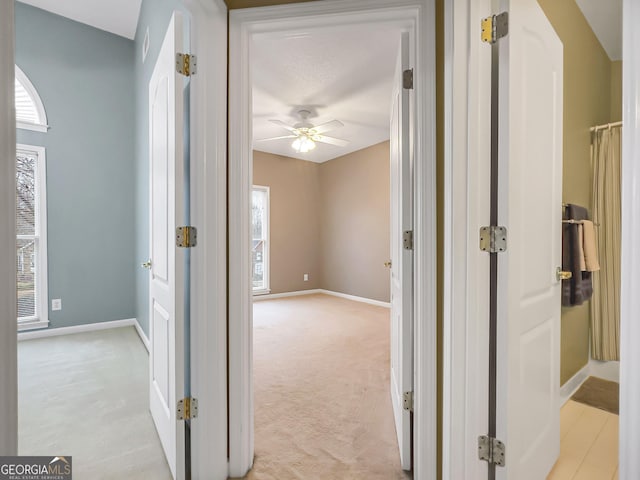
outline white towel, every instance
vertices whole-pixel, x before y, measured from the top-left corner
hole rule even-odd
[[[578,235],[578,248],[579,250],[578,255],[580,263],[580,271],[587,271],[586,262],[585,252],[584,247],[584,228],[582,223],[577,225]]]

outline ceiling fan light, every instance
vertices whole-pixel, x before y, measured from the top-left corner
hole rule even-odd
[[[302,141],[300,137],[299,137],[295,139],[292,144],[291,147],[298,152],[300,152],[301,151]]]
[[[315,143],[312,139],[305,135],[302,135],[293,141],[291,147],[295,150],[300,153],[306,153],[312,150],[316,147]]]

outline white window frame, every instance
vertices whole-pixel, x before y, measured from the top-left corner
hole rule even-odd
[[[37,111],[40,119],[40,123],[33,123],[16,120],[16,128],[46,133],[49,128],[45,109],[43,103],[34,86],[24,72],[15,64],[15,79],[20,82],[20,83],[34,102]]]
[[[252,191],[262,191],[266,193],[266,208],[265,217],[263,223],[264,238],[265,246],[263,250],[264,254],[263,263],[264,273],[263,271],[264,288],[260,289],[252,289],[253,296],[269,294],[271,292],[270,287],[270,186],[252,185]],[[252,279],[253,277],[253,270],[252,272]]]
[[[35,264],[35,317],[24,317],[17,319],[18,325],[18,331],[24,331],[49,327],[48,310],[48,285],[47,256],[47,222],[46,193],[46,161],[45,148],[31,145],[16,144],[16,153],[23,153],[37,156],[35,181],[36,185],[36,223],[34,235],[16,235],[17,240],[26,240],[33,239],[36,243],[37,258]]]

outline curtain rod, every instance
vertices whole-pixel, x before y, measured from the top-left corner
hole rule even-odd
[[[595,126],[596,127],[591,127],[590,130],[592,132],[604,129],[620,126],[622,126],[622,120],[618,122],[611,123]]]

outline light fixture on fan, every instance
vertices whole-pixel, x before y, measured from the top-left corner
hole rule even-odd
[[[273,119],[269,121],[290,131],[292,135],[281,136],[263,139],[259,141],[286,139],[294,139],[291,145],[292,149],[299,153],[307,153],[316,148],[316,142],[331,144],[336,146],[343,147],[348,145],[349,141],[323,135],[326,132],[344,126],[340,121],[334,120],[321,125],[315,126],[307,120],[311,113],[307,110],[300,110],[298,113],[302,121],[292,126],[288,125],[280,120]]]
[[[303,133],[292,142],[291,146],[296,152],[301,153],[306,153],[314,149],[316,146],[315,141],[307,134]]]

